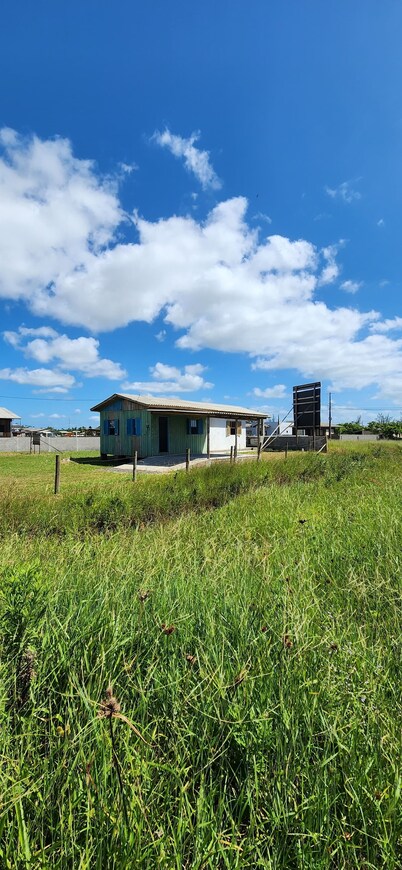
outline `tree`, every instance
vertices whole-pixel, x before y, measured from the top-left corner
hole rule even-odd
[[[361,434],[363,429],[361,421],[361,417],[357,417],[356,421],[345,422],[339,425],[340,434]]]
[[[378,434],[381,439],[393,440],[393,439],[402,437],[402,421],[393,420],[389,415],[380,413],[375,421],[370,422],[367,427],[372,432]]]

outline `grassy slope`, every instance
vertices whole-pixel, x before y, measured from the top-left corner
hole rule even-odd
[[[100,470],[64,467],[76,479],[61,500],[42,493],[43,474],[36,475],[37,494],[28,499],[42,533],[36,536],[21,520],[18,484],[14,484],[14,506],[2,521],[3,590],[1,619],[2,649],[0,865],[5,867],[110,868],[254,867],[291,868],[396,868],[402,865],[400,786],[401,551],[401,455],[397,449],[368,449],[329,458],[319,465],[309,457],[294,457],[272,464],[272,476],[286,485],[263,485],[248,468],[194,472],[175,481],[175,511],[207,503],[211,490],[218,503],[226,476],[234,492],[240,478],[257,488],[214,510],[143,527],[124,525],[127,507],[134,519],[150,491],[164,517],[169,516],[172,481],[140,481],[135,496],[130,481]],[[107,720],[98,718],[96,710],[110,680],[124,713],[152,746],[145,745],[126,721],[113,719],[117,755],[120,760],[126,823]],[[94,534],[87,519],[100,516],[96,494],[107,479],[110,499],[119,497],[111,534]],[[80,499],[82,473],[86,475],[85,497],[95,496],[80,516],[77,536],[70,502]],[[36,678],[30,682],[29,660],[20,658],[26,649],[34,651]],[[162,623],[176,627],[169,636],[161,630]],[[48,535],[50,510],[55,533]],[[110,502],[101,501],[109,519]],[[151,591],[144,603],[137,594]]]

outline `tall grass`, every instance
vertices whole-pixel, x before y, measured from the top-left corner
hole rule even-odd
[[[142,477],[133,485],[129,474],[120,474],[77,466],[73,463],[62,466],[62,490],[56,499],[53,494],[53,462],[43,456],[43,476],[37,473],[39,457],[25,457],[25,475],[3,481],[3,507],[0,516],[0,535],[15,531],[33,534],[43,533],[63,535],[69,531],[106,531],[169,519],[187,512],[220,507],[240,494],[267,485],[289,484],[298,480],[303,482],[322,479],[329,481],[352,473],[363,463],[368,469],[375,461],[375,452],[337,453],[331,457],[314,454],[292,454],[287,461],[270,461],[239,463],[233,466],[226,463],[214,464],[208,468],[194,468],[188,475],[183,471],[162,476]],[[35,473],[34,481],[26,472],[28,459]],[[18,457],[15,464],[19,470],[23,465]],[[400,456],[396,447],[395,456]]]
[[[15,508],[3,523],[0,622],[2,680],[0,782],[0,866],[7,868],[244,868],[399,868],[402,864],[400,696],[401,640],[401,454],[383,448],[339,456],[307,457],[207,471],[135,484],[110,476],[123,503],[102,535],[91,530],[96,511],[74,523],[72,502],[80,508],[80,494],[72,488],[63,507],[72,512],[63,536],[45,533],[49,496],[35,496],[40,533],[34,536]],[[109,684],[120,708],[101,716]],[[54,529],[67,514],[56,498]],[[158,502],[158,513],[148,516],[147,494]]]

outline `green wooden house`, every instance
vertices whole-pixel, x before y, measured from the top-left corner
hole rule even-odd
[[[211,435],[210,418],[218,418],[233,421],[249,420],[258,421],[261,427],[265,415],[256,411],[236,406],[193,402],[162,397],[140,396],[116,393],[90,409],[100,412],[100,451],[103,459],[109,455],[115,457],[132,457],[136,450],[139,459],[160,454],[183,455],[188,447],[191,451],[191,455],[209,455],[211,449]]]

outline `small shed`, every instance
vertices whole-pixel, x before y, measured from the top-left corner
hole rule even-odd
[[[131,457],[136,450],[139,459],[160,454],[183,455],[188,447],[193,455],[210,455],[211,451],[228,449],[232,446],[239,448],[243,446],[243,430],[245,443],[245,422],[252,420],[257,421],[262,435],[262,425],[265,415],[254,410],[238,406],[193,402],[162,397],[141,396],[117,393],[111,396],[90,409],[100,413],[100,456]]]
[[[11,411],[3,407],[0,407],[0,437],[8,438],[12,436],[11,425],[13,419],[20,419],[18,415]]]

